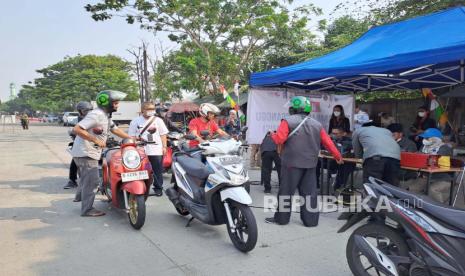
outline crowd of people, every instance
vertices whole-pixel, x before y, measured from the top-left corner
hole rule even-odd
[[[277,130],[268,132],[260,145],[251,148],[251,161],[256,166],[261,167],[261,182],[267,195],[271,192],[271,176],[273,168],[277,171],[279,184],[278,198],[286,198],[279,203],[287,202],[297,189],[302,198],[310,199],[310,206],[315,207],[321,167],[327,168],[335,192],[347,186],[348,179],[356,168],[355,162],[343,162],[343,157],[362,158],[363,182],[372,176],[398,186],[401,180],[422,180],[421,175],[400,169],[400,157],[402,151],[448,156],[452,156],[452,149],[443,139],[442,133],[436,127],[435,121],[429,117],[428,109],[423,106],[418,109],[417,116],[410,129],[410,133],[405,135],[403,126],[384,113],[380,114],[381,124],[377,126],[365,111],[356,105],[354,116],[354,126],[352,127],[342,105],[335,105],[326,130],[321,123],[309,117],[312,108],[307,98],[301,96],[292,98],[289,110],[289,116],[282,120]],[[94,190],[99,183],[98,164],[107,137],[110,132],[122,138],[132,138],[155,142],[144,147],[153,169],[154,179],[153,188],[156,196],[163,196],[162,160],[167,148],[167,135],[169,131],[183,131],[169,120],[166,107],[157,107],[151,102],[143,103],[140,116],[132,120],[127,133],[118,128],[109,117],[110,113],[116,111],[120,100],[124,99],[125,94],[117,91],[103,91],[98,94],[96,103],[98,107],[94,110],[89,102],[80,102],[76,108],[79,113],[79,121],[70,134],[75,137],[71,152],[73,157],[70,167],[69,181],[65,189],[78,187],[74,201],[82,202],[81,216],[100,216],[105,214],[93,208]],[[190,120],[187,131],[196,138],[188,142],[190,147],[195,147],[207,138],[202,134],[205,130],[209,132],[209,138],[216,135],[235,137],[241,133],[241,123],[235,110],[230,110],[229,115],[222,123],[218,124],[219,107],[206,102],[199,107],[199,117]],[[303,205],[300,213],[303,224],[310,227],[318,225],[318,212],[311,212]],[[291,212],[278,206],[277,211],[273,217],[265,219],[268,223],[288,224]],[[444,190],[441,185],[431,185],[436,194],[441,194]],[[321,159],[319,154],[326,153],[334,157]],[[446,174],[437,176],[437,180],[443,180],[450,176]],[[444,201],[444,196],[436,196],[438,200]],[[79,174],[79,186],[77,180]]]

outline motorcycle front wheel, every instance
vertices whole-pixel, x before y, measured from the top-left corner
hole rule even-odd
[[[352,273],[357,276],[380,275],[385,275],[374,267],[370,262],[360,251],[355,242],[355,235],[359,235],[365,238],[374,246],[387,255],[396,256],[409,256],[409,250],[407,244],[402,236],[397,232],[388,226],[376,224],[365,224],[356,229],[350,236],[346,249],[346,257]],[[400,275],[408,275],[408,268],[403,265],[398,265],[396,268]]]
[[[132,227],[138,230],[143,226],[145,222],[146,212],[146,208],[144,195],[139,195],[129,194],[128,204],[129,206],[129,210],[128,215],[129,221]]]
[[[257,241],[258,231],[256,221],[254,216],[249,206],[233,201],[228,201],[229,205],[233,222],[236,228],[233,230],[230,226],[228,222],[226,224],[228,233],[232,242],[236,248],[242,252],[248,252],[252,250],[255,246]]]

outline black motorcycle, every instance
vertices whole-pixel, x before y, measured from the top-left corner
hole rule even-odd
[[[365,193],[364,198],[365,207],[363,211],[342,214],[341,218],[348,219],[346,223],[338,232],[343,232],[365,219],[369,218],[365,223],[356,229],[350,237],[346,249],[346,255],[349,266],[354,275],[442,275],[465,275],[465,211],[435,202],[425,196],[417,195],[370,177],[370,183],[364,184]]]

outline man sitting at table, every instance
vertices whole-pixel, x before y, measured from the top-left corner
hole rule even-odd
[[[404,135],[403,131],[403,127],[401,124],[397,123],[393,123],[388,126],[387,129],[391,131],[393,137],[399,145],[402,152],[417,152],[417,148],[415,143],[411,140],[406,138]]]
[[[335,181],[334,188],[335,190],[345,186],[349,176],[354,171],[356,164],[354,163],[346,162],[343,164],[338,165],[335,161],[331,160],[330,163],[330,170],[332,170],[332,177],[335,177]],[[334,127],[330,135],[334,143],[343,156],[344,157],[353,157],[352,138],[348,137],[346,132],[343,127]]]
[[[401,152],[417,152],[417,147],[415,143],[411,140],[405,137],[403,133],[403,126],[398,123],[393,123],[386,128],[391,131],[393,137],[400,147]],[[416,179],[418,176],[417,172],[413,171],[406,170],[400,169],[400,179],[404,181],[405,188],[410,189],[411,183],[408,185],[406,181]]]

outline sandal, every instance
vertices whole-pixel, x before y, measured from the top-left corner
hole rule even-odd
[[[106,214],[102,211],[100,211],[96,209],[92,209],[83,215],[80,216],[87,217],[96,217],[105,215]]]

